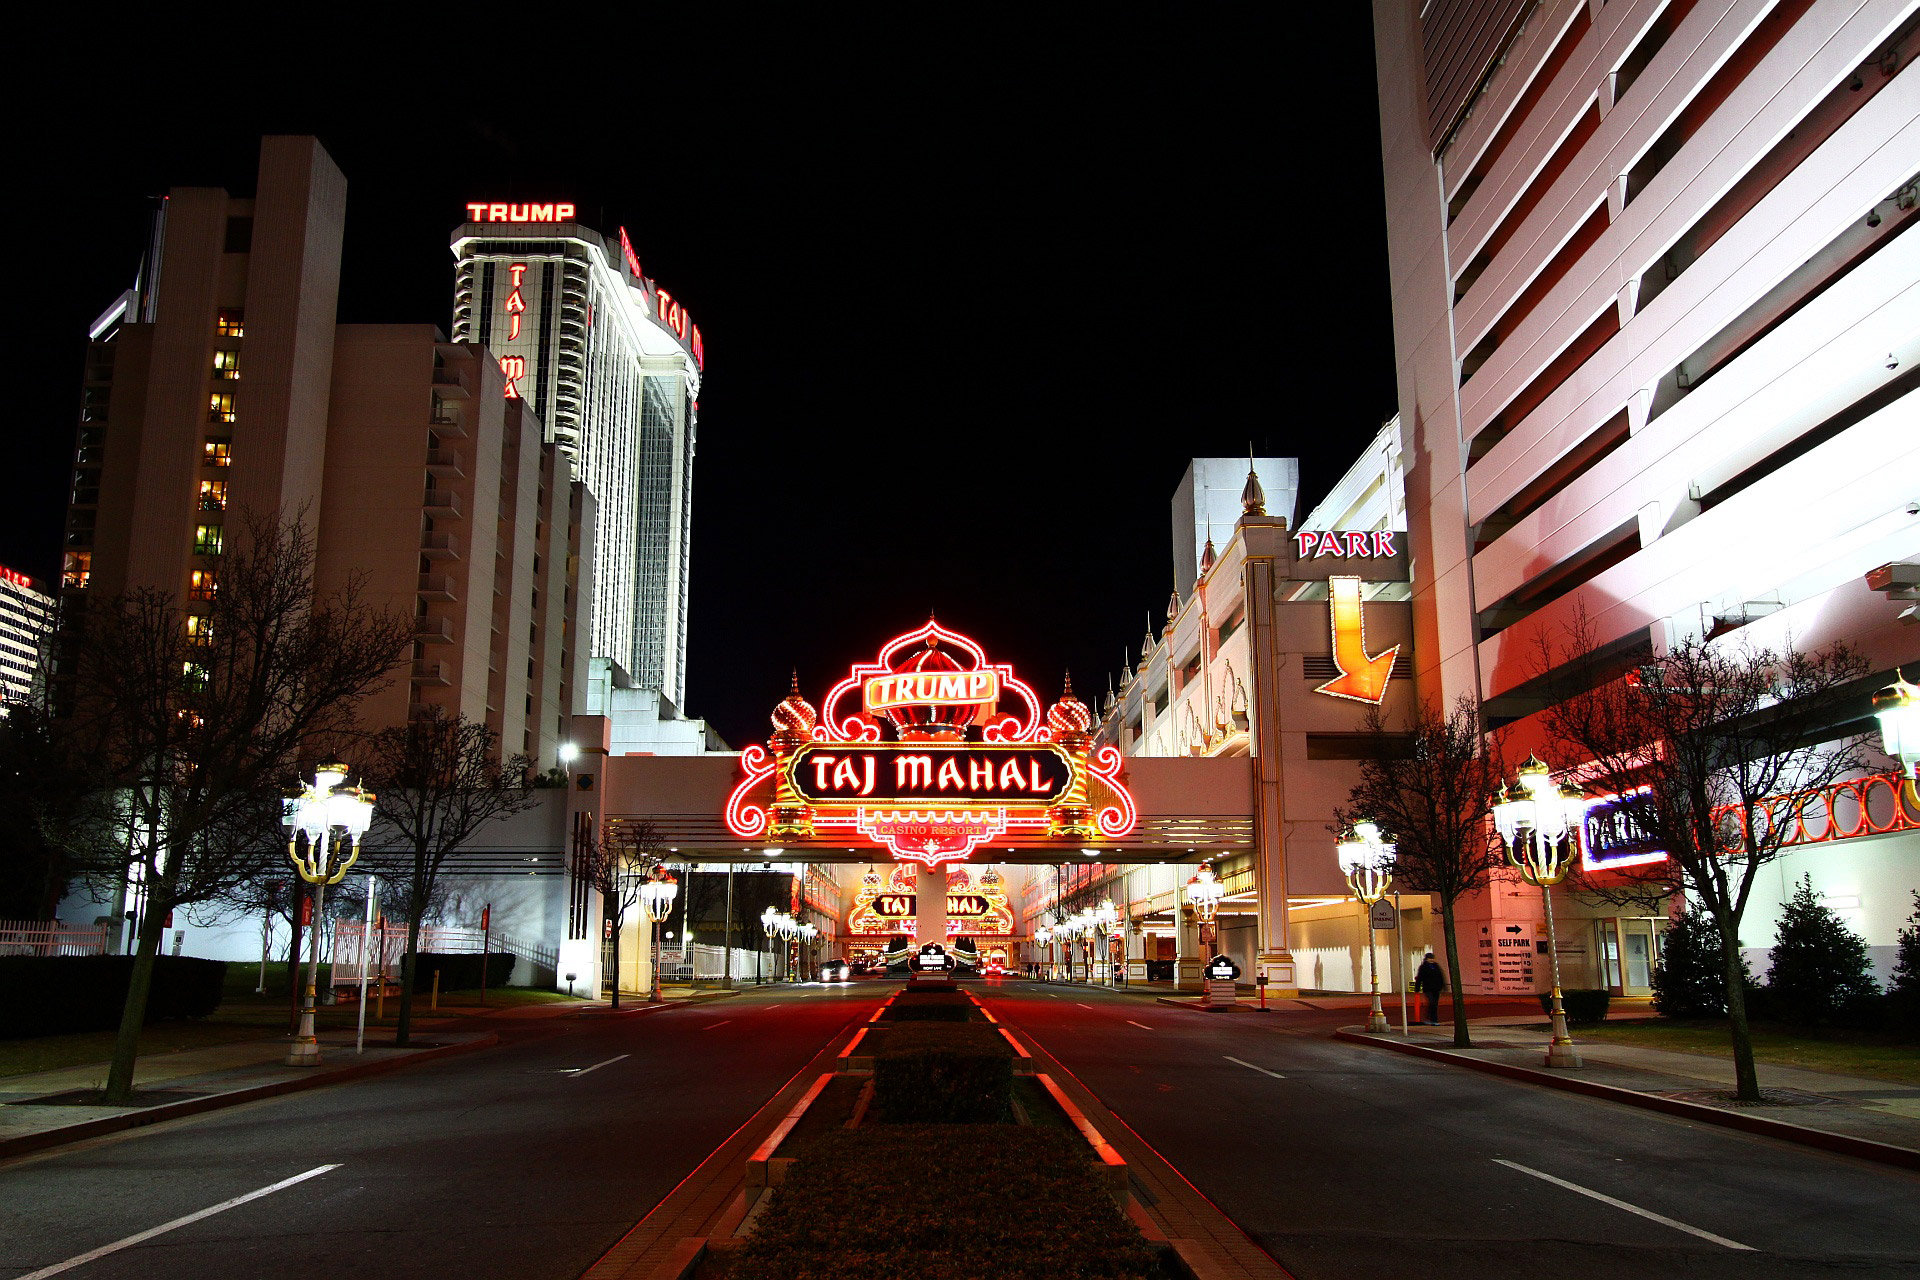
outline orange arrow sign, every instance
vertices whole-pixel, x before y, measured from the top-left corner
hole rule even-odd
[[[1328,695],[1376,704],[1382,701],[1399,645],[1395,645],[1378,656],[1368,656],[1365,646],[1360,577],[1336,576],[1329,579],[1329,595],[1333,656],[1334,663],[1340,675],[1314,690]]]

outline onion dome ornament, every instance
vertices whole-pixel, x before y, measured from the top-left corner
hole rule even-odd
[[[777,705],[770,717],[774,730],[782,734],[795,734],[803,738],[810,736],[818,721],[816,709],[800,694],[796,669],[792,675],[790,694]]]
[[[1263,517],[1267,515],[1264,490],[1255,470],[1251,447],[1249,453],[1249,469],[1241,497],[1244,516]]]
[[[958,742],[965,739],[967,729],[979,714],[979,708],[970,705],[911,704],[890,708],[885,713],[902,741]],[[955,673],[973,669],[954,658],[949,650],[940,648],[938,636],[929,635],[921,649],[904,651],[889,666],[894,675]]]
[[[1178,616],[1180,605],[1180,600],[1177,588],[1170,595],[1166,615],[1168,622],[1172,622]]]
[[[1151,618],[1149,614],[1148,626],[1144,636],[1141,657],[1138,664],[1138,672],[1143,675],[1147,671],[1155,641],[1151,625]]]
[[[1065,677],[1062,696],[1048,712],[1047,721],[1054,741],[1073,755],[1076,763],[1070,785],[1058,804],[1048,812],[1056,834],[1077,838],[1090,837],[1098,833],[1094,823],[1094,809],[1089,802],[1086,759],[1093,741],[1089,732],[1093,718],[1086,705],[1072,695],[1070,673]]]
[[[776,706],[770,718],[775,730],[769,742],[776,763],[782,762],[807,743],[818,719],[816,709],[800,694],[796,670],[792,675],[789,695]],[[793,788],[789,770],[779,767],[775,772],[774,800],[769,810],[768,837],[775,839],[811,838],[813,832],[812,811]]]

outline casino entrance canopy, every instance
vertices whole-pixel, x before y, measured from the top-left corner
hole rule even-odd
[[[644,819],[682,859],[725,861],[769,860],[768,850],[782,850],[786,860],[872,862],[877,855],[934,868],[962,862],[1055,863],[1087,859],[1111,863],[1213,858],[1254,847],[1251,765],[1246,757],[1129,758],[1092,738],[1090,710],[1066,686],[1050,707],[1007,664],[992,662],[975,640],[930,621],[883,644],[873,661],[859,662],[813,706],[797,687],[771,711],[771,737],[733,757],[610,756],[590,742],[574,778],[581,797],[606,825]],[[593,717],[576,717],[576,728],[593,732]]]
[[[1127,758],[1122,775],[1138,810],[1133,830],[1124,837],[1077,842],[1010,830],[980,846],[969,862],[1044,864],[1082,860],[1120,863],[1199,860],[1253,849],[1254,830],[1249,758]],[[867,863],[887,853],[853,828],[849,838],[741,837],[729,830],[724,815],[730,793],[740,781],[741,757],[609,756],[598,764],[601,813],[606,821],[645,820],[653,823],[661,841],[677,850],[675,857],[692,861],[763,861],[769,848],[782,849],[786,861]],[[576,768],[576,776],[596,768],[584,758]]]

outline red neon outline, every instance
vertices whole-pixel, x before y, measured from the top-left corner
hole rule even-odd
[[[759,805],[746,803],[746,793],[771,776],[776,767],[769,752],[760,744],[749,744],[741,753],[742,779],[730,793],[724,814],[724,821],[729,831],[743,839],[756,839],[766,832],[771,817],[768,809]]]
[[[1102,834],[1111,839],[1124,836],[1134,831],[1138,818],[1137,806],[1128,788],[1120,781],[1119,773],[1124,758],[1118,748],[1111,744],[1104,744],[1088,757],[1088,772],[1105,783],[1119,803],[1102,808],[1097,815],[1097,824]]]
[[[841,717],[838,704],[851,690],[862,689],[867,678],[894,674],[890,659],[896,654],[932,637],[972,657],[977,668],[993,670],[1003,691],[1012,690],[1026,705],[1026,717],[1007,712],[982,725],[981,740],[988,743],[1020,743],[1051,740],[1045,735],[1040,699],[1032,688],[1013,674],[1010,664],[990,662],[981,646],[964,634],[946,629],[930,619],[925,625],[899,635],[882,647],[874,663],[855,663],[847,676],[829,691],[821,705],[820,717],[813,734],[817,741],[872,742],[880,741],[880,725],[864,710]]]

